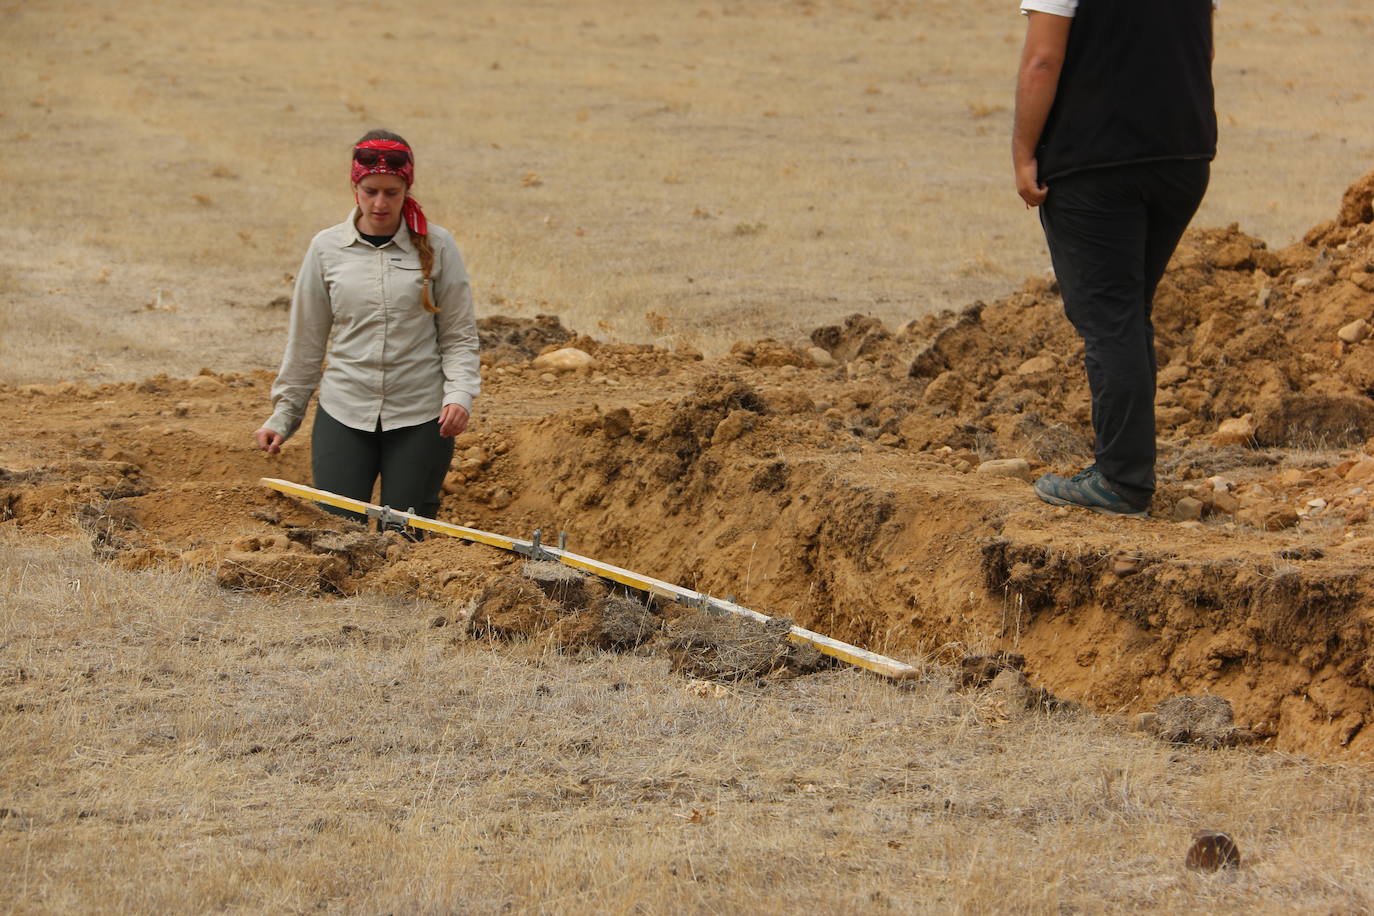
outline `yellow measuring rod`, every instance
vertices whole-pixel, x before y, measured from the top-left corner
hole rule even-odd
[[[771,620],[768,616],[743,606],[561,549],[542,544],[537,531],[533,539],[514,538],[399,511],[277,478],[262,478],[259,482],[272,489],[305,500],[332,506],[381,520],[386,525],[403,525],[519,553],[531,558],[555,561],[611,581],[670,600],[751,619],[762,623]],[[794,643],[810,645],[822,653],[856,666],[893,679],[913,678],[919,671],[905,663],[794,625],[787,636]]]

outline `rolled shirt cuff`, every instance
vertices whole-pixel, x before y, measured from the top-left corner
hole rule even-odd
[[[262,426],[279,434],[285,439],[289,439],[299,428],[301,419],[281,410],[277,410],[272,415]]]
[[[474,395],[469,392],[458,390],[445,392],[443,400],[443,405],[456,404],[461,406],[471,415],[472,406],[474,399]]]

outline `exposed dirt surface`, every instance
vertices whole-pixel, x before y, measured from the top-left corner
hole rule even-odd
[[[1337,217],[1279,252],[1231,226],[1188,235],[1156,298],[1161,486],[1148,521],[1114,519],[1042,505],[1026,484],[1036,473],[1073,471],[1090,461],[1089,403],[1079,347],[1051,282],[1034,279],[1004,299],[890,328],[862,315],[815,331],[808,342],[743,341],[722,359],[575,337],[552,320],[487,319],[486,387],[474,428],[460,437],[440,516],[508,534],[566,530],[571,550],[737,601],[878,651],[957,658],[974,651],[1024,656],[1014,669],[1063,699],[1106,711],[1147,712],[1173,694],[1220,695],[1233,704],[1236,726],[1277,747],[1339,758],[1374,758],[1374,528],[1368,524],[1374,428],[1374,171],[1349,190]],[[513,572],[520,559],[438,537],[419,543],[372,534],[258,486],[262,475],[308,482],[308,428],[275,460],[252,449],[250,433],[267,414],[269,375],[204,374],[90,388],[71,383],[0,389],[8,434],[0,450],[0,525],[28,536],[87,537],[100,556],[131,567],[184,562],[209,568],[224,586],[344,594],[367,589],[431,599],[468,614],[479,597],[492,633],[560,625],[559,588]],[[606,620],[569,626],[568,641],[633,646],[657,625],[602,594],[592,603]],[[535,367],[531,356],[570,345],[591,354],[592,364],[568,373]]]

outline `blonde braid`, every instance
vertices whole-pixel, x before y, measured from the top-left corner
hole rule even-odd
[[[431,275],[434,259],[434,254],[428,236],[412,233],[411,237],[418,251],[424,282],[422,290],[422,304],[426,311],[437,314],[441,309],[434,303],[431,293]]]

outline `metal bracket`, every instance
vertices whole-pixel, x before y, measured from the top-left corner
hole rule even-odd
[[[405,518],[387,506],[383,506],[379,509],[370,507],[365,511],[368,518],[377,519],[382,531],[393,530],[403,530],[406,526]]]
[[[517,544],[513,545],[512,550],[534,561],[557,561],[557,557],[544,549],[541,542],[542,534],[541,529],[535,529],[528,545]]]

